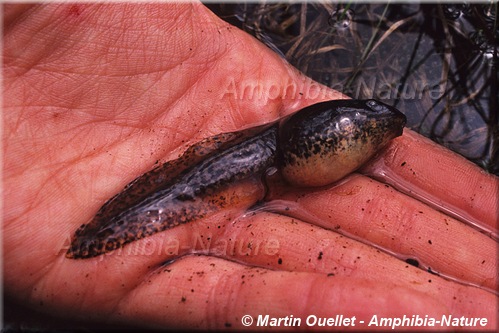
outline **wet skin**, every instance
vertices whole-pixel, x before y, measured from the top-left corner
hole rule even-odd
[[[178,159],[168,162],[148,172],[129,183],[124,190],[106,202],[88,224],[84,224],[76,231],[66,257],[75,259],[90,258],[112,251],[134,241],[181,224],[197,220],[229,205],[232,199],[225,194],[225,190],[236,183],[249,180],[260,184],[260,193],[252,205],[265,197],[265,176],[271,168],[278,169],[285,181],[295,186],[304,187],[322,186],[333,183],[359,168],[394,138],[401,135],[407,118],[394,108],[374,100],[333,100],[312,105],[273,123],[236,132],[220,134],[206,139],[193,145]]]

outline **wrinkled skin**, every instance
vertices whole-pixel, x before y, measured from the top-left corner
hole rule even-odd
[[[133,253],[114,252],[88,260],[71,260],[64,257],[72,233],[95,214],[101,205],[137,176],[151,169],[157,160],[165,161],[176,157],[191,143],[212,135],[270,121],[320,100],[346,98],[338,93],[319,94],[325,88],[302,77],[268,49],[243,32],[224,23],[200,4],[168,5],[12,5],[4,7],[4,180],[4,288],[9,321],[43,318],[32,323],[41,326],[93,324],[208,328],[241,327],[241,318],[244,314],[304,317],[310,314],[323,317],[341,314],[369,320],[370,316],[449,315],[488,318],[487,330],[496,328],[497,297],[490,291],[446,280],[335,232],[339,227],[370,243],[417,258],[435,270],[489,290],[497,289],[497,242],[411,198],[361,174],[353,174],[340,186],[309,190],[285,189],[280,198],[299,203],[304,211],[313,212],[318,219],[313,225],[295,218],[262,211],[234,221],[241,213],[239,202],[213,216],[140,240]],[[465,160],[407,130],[374,163],[384,162],[390,170],[445,202],[458,206],[490,228],[496,228],[498,179],[483,172]],[[235,95],[234,86],[258,83],[273,87],[269,98]],[[254,184],[248,183],[233,189],[244,200],[251,195]],[[285,90],[290,83],[302,84],[300,99]]]

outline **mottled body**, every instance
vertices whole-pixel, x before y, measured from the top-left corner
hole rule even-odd
[[[394,137],[401,135],[406,118],[396,109],[373,100],[363,101],[339,100],[315,104],[274,123],[237,132],[221,134],[204,140],[192,146],[179,158],[164,164],[135,179],[121,192],[105,203],[90,222],[81,226],[76,232],[66,256],[70,258],[84,258],[93,257],[113,250],[133,241],[178,225],[202,218],[226,206],[229,200],[224,196],[217,196],[233,184],[255,177],[264,182],[266,171],[272,167],[277,168],[289,183],[300,186],[319,186],[332,183],[358,168]]]
[[[279,140],[282,154],[280,158],[281,170],[285,178],[289,183],[299,186],[322,186],[335,182],[360,167],[393,138],[402,134],[402,130],[405,123],[405,116],[395,109],[375,100],[340,100],[319,103],[294,114],[280,127]]]

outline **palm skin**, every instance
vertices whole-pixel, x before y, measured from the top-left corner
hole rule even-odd
[[[418,259],[437,270],[465,282],[493,290],[497,289],[496,242],[471,228],[366,176],[354,174],[339,186],[317,190],[287,189],[279,197],[297,204],[317,217],[316,225],[279,214],[261,211],[244,218],[240,207],[232,207],[210,217],[138,241],[135,253],[113,253],[89,260],[71,260],[64,257],[73,231],[92,217],[102,204],[137,176],[151,169],[156,162],[176,158],[188,145],[216,133],[234,131],[253,125],[268,122],[320,100],[346,97],[305,78],[248,35],[221,21],[201,4],[167,5],[81,5],[4,6],[4,288],[7,298],[31,310],[76,321],[158,327],[240,327],[242,315],[309,316],[328,317],[338,313],[368,320],[371,316],[448,315],[488,318],[487,330],[496,327],[497,298],[491,291],[439,278],[366,244],[338,235],[338,226],[371,244]],[[401,177],[460,208],[490,228],[496,228],[498,178],[485,174],[468,162],[407,130],[371,166],[382,162]],[[267,94],[250,96],[242,87],[260,84]],[[292,94],[291,84],[297,84],[300,94]]]

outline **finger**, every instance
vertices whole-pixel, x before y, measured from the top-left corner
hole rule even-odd
[[[499,178],[486,172],[460,156],[411,131],[406,129],[403,136],[393,141],[388,150],[371,164],[367,165],[362,171],[388,181],[393,185],[412,196],[422,200],[439,209],[469,224],[478,226],[497,239],[497,229],[499,206]]]
[[[106,305],[99,312],[109,314],[120,300],[142,284],[144,277],[161,270],[165,262],[178,261],[180,257],[193,253],[201,253],[211,255],[248,266],[279,270],[308,272],[340,277],[357,281],[387,285],[405,290],[407,294],[420,293],[433,298],[452,309],[452,313],[472,313],[476,316],[484,316],[482,310],[475,307],[477,297],[482,297],[483,292],[473,287],[464,286],[427,273],[369,246],[329,231],[289,217],[262,212],[235,220],[226,213],[187,225],[180,226],[168,231],[137,242],[129,248],[86,261],[66,261],[66,265],[71,264],[72,268],[66,270],[72,276],[66,276],[61,280],[61,273],[46,278],[59,278],[49,285],[58,286],[65,281],[82,281],[82,284],[73,284],[66,287],[64,295],[68,296],[86,293],[85,302],[66,306],[66,313],[76,315],[81,311],[91,311],[94,306]],[[53,294],[53,291],[43,290],[44,294]]]
[[[469,294],[474,306],[456,300],[451,304],[445,305],[438,298],[398,286],[394,287],[386,284],[375,283],[358,278],[347,278],[314,273],[276,271],[259,268],[250,268],[233,262],[202,256],[190,256],[181,259],[166,267],[162,267],[148,277],[118,305],[108,319],[113,322],[147,325],[154,327],[186,327],[205,328],[242,327],[241,319],[245,314],[256,318],[261,314],[276,317],[293,316],[297,318],[304,318],[311,314],[321,317],[330,317],[338,314],[368,321],[373,315],[394,317],[406,315],[415,315],[437,317],[447,313],[456,316],[478,316],[488,318],[490,327],[495,326],[495,299],[492,295],[475,289]]]
[[[13,76],[7,87],[12,91],[5,103],[12,108],[6,119],[6,135],[9,139],[6,148],[5,178],[6,198],[6,248],[12,249],[5,263],[12,267],[10,276],[14,279],[23,272],[33,270],[36,266],[45,267],[79,225],[88,221],[101,205],[137,176],[153,167],[157,160],[175,158],[186,147],[182,144],[196,136],[203,137],[210,131],[227,131],[245,126],[259,118],[261,122],[276,119],[280,112],[292,112],[291,107],[309,103],[304,97],[294,102],[290,90],[282,89],[265,108],[261,108],[261,101],[251,101],[234,96],[219,101],[220,92],[213,79],[227,78],[225,65],[230,57],[237,59],[234,79],[243,74],[251,82],[259,82],[261,62],[248,62],[245,54],[259,52],[266,58],[276,87],[281,87],[302,77],[252,38],[238,30],[218,29],[227,26],[200,4],[177,6],[141,7],[73,6],[41,6],[26,14],[25,20],[19,21],[13,20],[6,40],[9,69],[28,64],[34,67],[47,62],[46,45],[54,45],[60,57],[56,68],[42,68],[44,73],[51,73],[40,80],[40,71],[9,71]],[[141,73],[156,73],[173,60],[162,53],[138,62],[136,67],[121,66],[130,60],[117,57],[107,64],[107,71],[113,76],[99,75],[93,80],[88,80],[88,74],[95,74],[97,61],[109,50],[108,40],[123,40],[123,49],[147,49],[131,34],[144,29],[143,20],[156,10],[159,18],[154,26],[145,25],[156,31],[176,26],[178,14],[192,9],[198,19],[190,29],[197,29],[195,24],[209,25],[206,36],[242,40],[231,52],[217,50],[210,41],[203,37],[196,40],[198,47],[193,51],[181,48],[182,55],[196,63],[208,59],[216,59],[209,71],[200,71],[199,75],[173,75],[167,70],[146,93],[141,89],[123,89],[123,87],[143,87],[145,78]],[[182,100],[163,94],[171,89],[172,77],[187,80],[196,77],[198,87],[183,81],[179,85],[191,89]],[[163,50],[164,38],[155,34],[143,43],[155,50]],[[18,100],[23,89],[36,92],[38,99],[35,107],[29,107],[32,101]],[[302,85],[300,80],[295,92],[301,97],[308,83],[312,91],[323,91],[322,87],[307,81]],[[34,42],[30,42],[31,35],[25,31],[44,31]],[[20,57],[14,56],[21,48],[12,46],[26,45],[30,48]],[[71,40],[74,33],[80,36],[73,44],[59,43],[60,40]],[[94,44],[80,43],[92,36],[100,36]],[[26,268],[12,264],[25,257]],[[186,127],[173,125],[178,123],[190,125],[188,132],[178,132]],[[78,71],[69,77],[67,73],[83,66],[83,74]],[[63,18],[54,24],[46,25],[55,16]],[[36,130],[39,122],[44,124],[43,131]],[[109,30],[109,24],[123,29]],[[99,98],[106,95],[115,96],[108,100]],[[109,15],[110,11],[119,12],[123,15]],[[96,87],[100,89],[98,94],[92,94]],[[88,59],[86,63],[81,63],[82,58]],[[319,94],[312,98],[324,98]],[[49,111],[44,105],[52,105]],[[57,239],[53,243],[46,239]],[[276,83],[275,78],[283,79]]]
[[[211,241],[208,253],[233,261],[244,263],[249,265],[278,270],[313,272],[318,272],[330,275],[363,279],[375,282],[383,281],[383,283],[393,286],[397,286],[432,295],[445,304],[453,304],[457,293],[464,297],[461,291],[469,288],[425,272],[372,247],[332,232],[289,217],[267,213],[259,213],[241,218],[225,227],[225,233],[221,235],[210,235]]]
[[[466,282],[494,289],[497,283],[496,267],[497,257],[496,244],[494,240],[454,219],[434,210],[426,205],[395,190],[387,185],[360,175],[353,175],[339,185],[316,191],[305,190],[294,193],[288,193],[283,199],[293,202],[308,215],[311,222],[332,230],[337,230],[396,255],[402,260],[413,259],[422,267],[434,272]],[[304,214],[298,210],[295,214]]]

